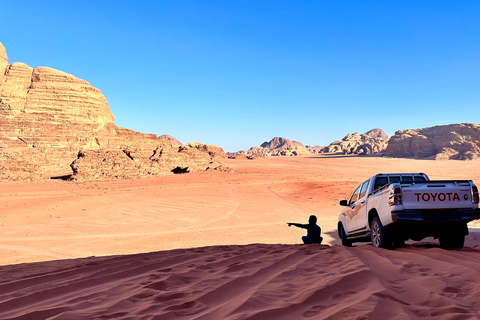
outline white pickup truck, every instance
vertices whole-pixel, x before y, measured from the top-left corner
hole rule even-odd
[[[447,248],[462,248],[468,231],[467,223],[480,218],[479,199],[478,189],[471,180],[434,180],[430,181],[427,175],[422,173],[390,173],[388,174],[378,174],[361,183],[353,193],[350,199],[340,201],[340,205],[346,207],[339,216],[338,223],[338,235],[343,245],[350,246],[354,242],[372,242],[374,247],[389,248],[403,246],[406,240],[410,239],[418,241],[426,237],[438,238],[442,247]]]

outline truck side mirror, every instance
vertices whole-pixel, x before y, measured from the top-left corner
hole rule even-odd
[[[341,205],[339,206],[348,206],[348,201],[346,200],[341,200],[339,204]]]

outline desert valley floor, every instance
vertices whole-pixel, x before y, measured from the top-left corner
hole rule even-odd
[[[374,248],[367,244],[350,248],[340,247],[336,232],[336,222],[340,211],[339,200],[347,198],[358,184],[372,175],[383,172],[424,172],[432,179],[470,179],[480,185],[480,161],[437,161],[358,156],[311,156],[307,157],[271,157],[255,160],[221,160],[236,173],[204,172],[134,180],[77,183],[58,180],[40,183],[0,184],[0,319],[97,319],[101,318],[146,319],[294,319],[302,318],[401,319],[417,318],[472,319],[480,317],[480,235],[475,222],[470,224],[470,232],[463,250],[442,250],[433,239],[408,243],[405,247],[392,251]],[[317,215],[325,244],[306,246],[300,244],[304,230],[287,226],[286,222],[306,222],[310,214]]]

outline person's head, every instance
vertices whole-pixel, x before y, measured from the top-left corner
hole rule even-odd
[[[316,224],[317,220],[317,217],[315,215],[311,215],[309,218],[309,223],[312,224]]]

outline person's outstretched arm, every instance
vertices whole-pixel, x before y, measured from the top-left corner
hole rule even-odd
[[[293,225],[294,226],[301,228],[305,228],[305,225],[304,224],[294,223],[287,223],[287,224],[289,227]]]

